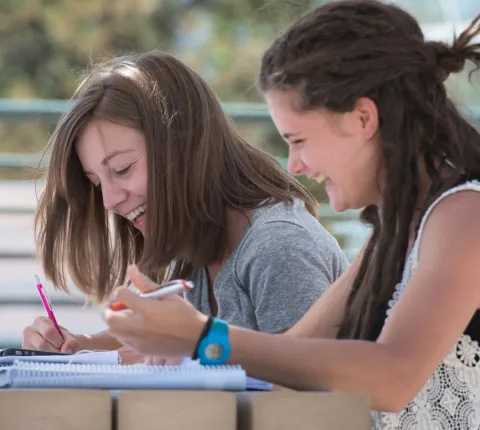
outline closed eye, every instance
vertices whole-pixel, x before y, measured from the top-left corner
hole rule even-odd
[[[290,143],[293,145],[295,145],[303,143],[306,140],[304,139],[294,139],[296,140],[292,140]]]
[[[123,176],[129,173],[130,169],[131,169],[132,165],[130,165],[125,168],[117,171],[114,171],[115,175],[119,176]]]

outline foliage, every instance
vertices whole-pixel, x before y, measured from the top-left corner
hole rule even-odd
[[[262,53],[278,32],[297,16],[311,7],[326,2],[319,0],[76,0],[0,0],[0,98],[69,98],[80,80],[82,73],[92,65],[113,55],[145,51],[158,48],[174,53],[200,73],[215,89],[223,101],[262,101],[255,87],[255,76]],[[0,151],[19,152],[38,152],[44,147],[53,124],[25,123],[0,123]],[[253,125],[239,124],[241,133],[252,143],[276,155],[286,155],[286,149],[271,124]],[[423,18],[438,19],[439,6],[434,2],[428,5],[417,6],[412,11]],[[452,88],[466,97],[469,105],[473,103],[471,91],[464,91],[466,78],[452,82]],[[402,0],[408,6],[410,0]]]

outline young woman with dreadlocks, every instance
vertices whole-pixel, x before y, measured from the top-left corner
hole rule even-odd
[[[450,44],[426,41],[416,20],[400,8],[372,0],[332,1],[311,11],[291,25],[264,54],[258,81],[274,122],[289,146],[289,172],[325,180],[330,203],[336,211],[364,208],[363,215],[373,226],[372,234],[358,258],[294,327],[283,334],[256,333],[207,317],[176,296],[157,301],[144,299],[123,288],[116,295],[133,310],[128,313],[104,312],[111,334],[123,343],[144,354],[163,356],[194,354],[203,363],[219,364],[228,362],[242,365],[251,376],[303,390],[326,389],[368,394],[371,399],[374,429],[455,429],[480,428],[480,134],[461,114],[446,94],[445,78],[462,70],[468,59],[480,67],[480,44],[472,40],[480,34],[479,16]],[[145,289],[154,287],[134,266],[130,271],[132,283]]]

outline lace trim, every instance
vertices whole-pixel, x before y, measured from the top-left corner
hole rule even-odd
[[[480,348],[479,343],[466,334],[462,334],[449,353],[414,399],[399,413],[372,412],[372,428],[378,430],[480,430]],[[480,181],[471,181],[448,191],[438,198],[427,211],[421,223],[417,238],[406,261],[401,283],[396,285],[392,298],[388,303],[387,320],[391,314],[392,310],[417,266],[420,239],[426,221],[433,208],[444,198],[456,192],[464,190],[480,191]]]
[[[378,430],[479,430],[480,423],[480,346],[467,335],[462,335],[457,343],[418,394],[407,406],[404,410],[399,413],[372,412],[372,428]]]

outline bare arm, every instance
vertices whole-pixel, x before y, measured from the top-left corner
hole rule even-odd
[[[480,303],[480,289],[477,284],[480,277],[480,222],[480,196],[471,192],[463,192],[452,196],[440,203],[431,216],[424,231],[417,270],[396,305],[377,342],[357,341],[342,341],[323,339],[301,339],[284,336],[273,336],[231,327],[232,362],[241,364],[250,375],[298,389],[313,389],[326,388],[351,392],[361,392],[369,395],[374,409],[388,411],[400,411],[418,392],[457,341]]]
[[[74,335],[79,345],[79,350],[115,350],[121,348],[122,344],[118,342],[115,338],[108,333],[108,331],[102,331],[95,334],[90,335],[86,334],[80,334]]]
[[[23,339],[22,344],[23,348],[30,349],[54,352],[75,352],[81,350],[112,350],[120,348],[122,345],[106,331],[91,335],[75,335],[61,326],[62,336],[60,336],[51,320],[47,317],[41,316],[36,318],[33,324],[25,328],[23,332]]]
[[[377,342],[310,338],[267,334],[230,326],[231,363],[239,364],[252,376],[297,389],[327,389],[366,394],[370,397],[373,409],[385,411],[400,411],[415,396],[456,343],[480,304],[480,263],[480,193],[465,191],[448,197],[437,206],[429,218],[422,237],[417,268],[385,324]],[[105,311],[105,320],[111,333],[125,344],[145,355],[191,355],[207,318],[183,300],[176,297],[169,297],[159,301],[144,299],[125,289],[117,291],[117,298],[127,304],[134,312],[130,314]],[[323,333],[321,326],[311,317],[311,323],[305,324],[304,333],[314,334]],[[133,270],[129,275],[135,284],[150,283]],[[324,302],[325,312],[329,312],[328,297],[325,293],[319,300]]]

